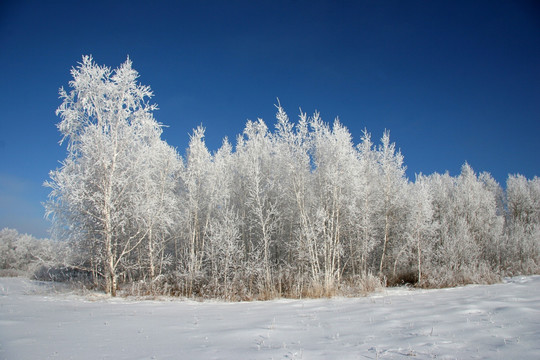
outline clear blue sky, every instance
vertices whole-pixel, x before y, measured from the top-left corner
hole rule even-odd
[[[148,1],[2,1],[0,8],[0,228],[10,227],[45,238],[49,224],[43,218],[43,203],[49,191],[41,185],[65,157],[65,147],[58,146],[60,135],[55,126],[59,119],[53,114],[60,103],[57,89],[70,81],[69,71],[86,54],[92,54],[96,62],[116,68],[129,54],[143,84],[152,86],[159,109],[154,116],[167,126],[163,137],[183,155],[192,129],[202,123],[207,129],[208,148],[216,150],[224,136],[234,139],[242,130],[247,119],[263,118],[270,126],[274,124],[275,104],[278,96],[292,120],[297,118],[299,108],[309,113],[318,109],[325,120],[331,123],[337,115],[350,130],[357,143],[365,126],[377,140],[386,128],[404,155],[410,179],[417,173],[448,172],[456,176],[465,160],[477,171],[489,171],[503,185],[508,173],[521,173],[530,178],[540,173],[540,3],[533,1]]]

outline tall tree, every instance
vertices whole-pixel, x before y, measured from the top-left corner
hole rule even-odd
[[[106,292],[115,297],[118,284],[119,271],[127,258],[146,238],[153,226],[143,226],[134,211],[140,199],[141,188],[148,169],[144,154],[148,151],[150,138],[159,138],[161,129],[151,114],[157,107],[147,102],[153,96],[150,88],[137,83],[138,74],[132,67],[132,63],[129,59],[115,70],[96,64],[90,56],[84,56],[82,62],[70,72],[74,78],[70,82],[71,92],[60,88],[60,97],[64,100],[56,112],[61,119],[57,126],[63,136],[62,141],[67,141],[67,157],[60,168],[50,173],[51,180],[46,183],[52,190],[46,207],[59,234],[69,238],[88,251],[94,269],[106,278]]]
[[[361,143],[357,147],[359,162],[359,172],[356,179],[356,202],[353,210],[357,212],[357,222],[355,227],[357,231],[354,237],[358,241],[351,254],[353,260],[353,274],[356,274],[359,269],[360,275],[365,275],[372,270],[369,266],[369,262],[374,249],[377,244],[377,229],[376,225],[377,213],[382,206],[382,199],[380,195],[378,153],[374,148],[371,138],[371,134],[364,130]],[[358,269],[354,265],[358,263]]]
[[[215,183],[213,168],[213,157],[207,148],[204,139],[205,129],[201,125],[192,133],[186,156],[186,167],[181,179],[183,188],[180,195],[180,208],[182,223],[179,236],[183,239],[183,257],[182,261],[185,266],[184,271],[186,271],[189,278],[188,289],[188,294],[192,295],[194,277],[201,276],[206,241],[212,216],[213,207],[212,203],[215,196]]]
[[[479,177],[467,162],[462,167],[461,173],[457,179],[457,190],[456,194],[457,206],[455,210],[459,216],[463,219],[470,239],[472,242],[471,247],[477,249],[479,261],[490,263],[495,268],[497,265],[497,259],[496,250],[502,235],[503,221],[503,217],[497,213],[497,200],[494,193],[491,191],[492,185],[488,186],[493,180],[490,175],[484,174]]]
[[[351,217],[350,210],[355,201],[354,192],[358,163],[356,153],[349,130],[336,119],[332,128],[321,120],[316,112],[310,123],[313,133],[313,160],[315,168],[313,172],[314,180],[313,184],[315,199],[314,226],[317,242],[317,252],[320,258],[319,263],[320,271],[323,276],[323,285],[325,293],[329,293],[335,289],[340,281],[343,271],[343,256],[347,235],[346,230],[351,226]]]
[[[313,200],[313,192],[311,170],[311,137],[309,133],[308,118],[305,113],[301,113],[297,124],[292,123],[282,107],[278,104],[277,120],[275,137],[276,155],[278,160],[275,164],[279,166],[280,184],[284,195],[280,210],[283,215],[282,233],[279,238],[284,239],[289,239],[289,243],[282,245],[289,248],[287,263],[295,273],[295,279],[301,286],[306,279],[309,287],[317,279],[319,266],[311,211]]]
[[[223,296],[227,299],[241,298],[241,294],[234,291],[241,288],[241,281],[245,272],[244,266],[245,262],[245,251],[240,234],[240,219],[232,201],[232,192],[234,185],[234,160],[231,143],[225,138],[221,147],[214,156],[212,171],[214,175],[209,176],[209,181],[214,181],[215,194],[212,207],[214,208],[212,214],[205,244],[205,257],[206,271],[210,277],[214,291],[217,296]]]
[[[274,143],[265,123],[260,118],[257,122],[247,121],[243,136],[238,138],[237,151],[239,170],[242,175],[242,185],[245,192],[245,207],[247,231],[247,248],[262,266],[263,288],[268,292],[273,292],[272,267],[273,257],[271,251],[278,225],[280,216],[278,209],[278,201],[280,190],[276,173]]]
[[[177,209],[179,205],[177,195],[178,181],[183,165],[175,149],[159,138],[160,129],[155,129],[148,134],[144,150],[141,154],[143,161],[141,179],[139,186],[139,196],[135,204],[134,213],[140,226],[146,229],[145,249],[146,253],[146,267],[148,278],[153,281],[162,271],[167,256],[166,251],[167,243],[174,238],[174,225],[178,220],[178,214]],[[139,272],[142,264],[137,264]]]
[[[410,213],[409,224],[407,233],[408,241],[412,248],[416,248],[417,279],[418,283],[422,283],[423,279],[423,266],[425,259],[431,257],[431,241],[434,235],[433,215],[432,202],[428,181],[426,177],[420,174],[416,178],[416,182],[409,184],[409,199]]]
[[[403,164],[403,157],[400,151],[395,149],[395,144],[390,142],[390,132],[385,130],[378,151],[379,155],[380,177],[380,187],[381,205],[378,222],[382,240],[382,246],[379,264],[379,274],[382,276],[385,272],[387,260],[387,256],[391,247],[398,248],[400,244],[404,241],[404,226],[406,223],[403,218],[406,214],[406,209],[404,196],[406,191],[407,181],[405,173],[406,168]]]

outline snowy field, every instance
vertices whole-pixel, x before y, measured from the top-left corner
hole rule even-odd
[[[99,294],[75,295],[62,286],[16,278],[0,278],[0,359],[407,359],[540,359],[540,276],[509,278],[505,283],[489,286],[472,286],[440,290],[389,289],[364,298],[346,298],[307,300],[284,300],[244,303],[200,302],[181,300],[141,301],[107,298]]]

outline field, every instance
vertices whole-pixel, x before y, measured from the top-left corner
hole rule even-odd
[[[349,298],[290,300],[286,299],[262,302],[227,303],[164,298],[152,300],[109,298],[99,293],[74,291],[64,285],[32,281],[20,278],[0,278],[0,359],[410,359],[540,359],[540,276],[510,278],[501,284],[486,286],[470,286],[439,290],[418,290],[406,288],[390,288],[363,298]]]

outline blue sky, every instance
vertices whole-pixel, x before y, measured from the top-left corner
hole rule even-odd
[[[58,143],[55,110],[59,105],[58,88],[70,81],[70,69],[80,61],[83,54],[92,54],[96,62],[116,68],[129,54],[142,84],[152,86],[159,109],[154,117],[167,126],[163,137],[183,155],[192,129],[201,123],[206,127],[208,148],[216,151],[225,135],[232,139],[243,130],[246,120],[261,117],[272,127],[277,96],[292,119],[297,119],[299,108],[308,113],[318,110],[328,123],[338,116],[358,142],[365,127],[378,140],[385,128],[391,130],[391,136],[404,155],[410,179],[417,173],[449,172],[456,176],[465,160],[477,171],[488,171],[503,185],[508,173],[520,173],[530,178],[540,173],[540,7],[536,1],[151,1],[5,1],[0,3],[0,228],[10,227],[42,237],[47,236],[48,222],[44,220],[42,203],[50,192],[42,184],[67,153]]]

